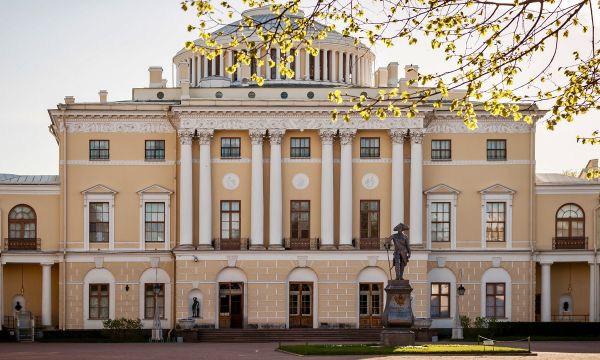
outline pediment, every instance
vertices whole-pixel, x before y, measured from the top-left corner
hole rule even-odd
[[[107,186],[100,184],[98,184],[82,191],[80,192],[83,194],[113,194],[113,195],[118,193],[117,191],[112,189]]]
[[[151,193],[158,194],[163,194],[168,193],[166,194],[171,194],[174,192],[173,191],[162,186],[157,184],[154,184],[137,191],[138,194],[153,194]]]
[[[516,191],[503,185],[499,184],[495,184],[491,186],[483,189],[479,191],[481,195],[482,194],[514,194],[517,192]]]
[[[439,184],[437,185],[432,187],[424,191],[424,194],[456,194],[456,195],[460,194],[460,191],[448,185],[444,184]]]

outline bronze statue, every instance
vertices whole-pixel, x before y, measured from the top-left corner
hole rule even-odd
[[[200,316],[200,304],[197,298],[198,297],[193,297],[192,312],[193,313],[192,317],[195,318],[199,318]]]
[[[408,226],[400,222],[393,230],[398,232],[387,239],[385,243],[385,246],[388,251],[391,247],[391,243],[393,240],[394,245],[393,266],[395,270],[396,276],[396,280],[403,280],[403,274],[408,262],[411,255],[410,247],[408,237],[404,232],[409,230]]]

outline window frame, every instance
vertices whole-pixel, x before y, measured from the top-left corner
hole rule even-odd
[[[384,308],[384,300],[383,293],[384,283],[380,282],[359,282],[359,297],[358,301],[359,307],[359,317],[382,317]],[[363,291],[367,291],[367,313],[362,313],[363,306],[362,305],[362,296],[364,296]],[[379,299],[378,313],[374,313],[373,298],[376,291]],[[361,290],[361,285],[367,285],[369,290]],[[373,285],[378,285],[379,289],[374,291],[373,289]]]
[[[88,320],[106,320],[110,318],[110,283],[88,283]],[[107,304],[106,309],[107,307],[107,317],[100,317],[100,309],[105,307],[100,306],[102,298],[106,297]],[[98,300],[98,306],[93,308],[97,308],[98,317],[92,317],[91,314],[93,306],[91,301],[95,296]],[[94,296],[92,294],[92,286],[97,286],[101,288],[96,291],[98,295]],[[106,296],[102,295],[101,287],[106,285]]]
[[[448,319],[452,318],[452,282],[430,282],[430,299],[429,303],[430,307],[430,315],[432,319]],[[433,297],[437,297],[439,301],[439,310],[438,314],[442,314],[442,297],[447,297],[447,308],[448,316],[434,316],[432,310],[434,307],[431,300]],[[442,285],[448,285],[448,293],[446,294],[442,293]],[[437,286],[438,290],[438,294],[434,294],[433,291],[434,286]]]
[[[84,240],[83,249],[86,251],[90,250],[89,223],[89,207],[92,202],[109,202],[109,235],[108,250],[114,250],[115,206],[115,196],[116,192],[113,190],[101,185],[97,185],[88,189],[83,192],[84,196],[83,216],[84,222],[83,226],[84,232],[83,236]],[[99,243],[91,242],[91,244],[106,244],[104,243]]]
[[[37,239],[37,214],[34,209],[30,206],[26,204],[19,204],[10,209],[8,216],[8,239],[22,240],[23,239]],[[17,210],[15,209],[22,207],[30,209],[32,214],[33,214],[33,218],[29,219],[11,219],[11,214]],[[25,237],[25,234],[32,231],[32,230],[26,230],[26,225],[30,225],[33,224],[33,233],[34,237]],[[11,229],[11,225],[17,225],[17,223],[19,228],[15,230]],[[14,237],[12,235],[14,231],[18,232],[20,236]]]
[[[586,217],[584,209],[576,203],[565,203],[558,208],[555,214],[555,238],[565,239],[580,239],[585,238],[585,217]],[[582,217],[578,218],[567,217],[563,218],[558,217],[560,210],[567,206],[574,206],[578,208],[582,213]],[[568,236],[558,236],[558,223],[559,221],[568,223]],[[583,236],[573,236],[573,222],[579,222],[582,224],[582,228]]]
[[[220,155],[221,159],[240,159],[241,157],[241,137],[221,137],[220,140]],[[237,140],[237,146],[231,146],[232,139],[233,140]],[[237,156],[231,155],[233,149],[237,149]],[[224,146],[224,140],[228,140],[230,145]],[[229,151],[229,155],[224,155],[225,150]]]
[[[110,140],[102,139],[90,139],[88,145],[88,152],[89,160],[92,161],[109,161],[110,159]],[[96,148],[97,149],[92,149],[92,143],[94,143],[97,142],[99,147],[102,142],[106,142],[107,146],[106,150],[100,147]],[[106,151],[106,156],[105,158],[100,156],[101,152],[102,151]],[[97,152],[97,157],[92,156],[93,152]]]
[[[380,137],[360,137],[359,143],[360,147],[360,159],[379,159],[381,156],[381,141]],[[372,146],[371,141],[376,141],[377,146]],[[363,141],[367,142],[365,145]]]
[[[431,218],[429,222],[431,227],[430,231],[431,241],[433,243],[449,243],[453,240],[452,233],[452,203],[449,201],[431,201],[430,212]],[[439,232],[436,227],[433,226],[436,224],[448,224],[448,238],[443,240],[436,240],[434,234]],[[434,221],[433,216],[434,213],[438,214],[448,214],[448,221]],[[443,204],[448,206],[447,211],[442,212],[436,211],[434,212],[434,206],[438,204]],[[442,233],[446,233],[446,231],[441,231]]]
[[[507,140],[505,139],[487,139],[486,144],[486,157],[487,161],[507,161]],[[493,149],[490,148],[490,143],[495,142],[503,144],[503,148],[499,148]],[[504,157],[499,157],[497,156],[493,157],[491,156],[491,152],[497,155],[502,153],[503,152]]]
[[[219,238],[227,240],[241,240],[241,226],[242,222],[241,215],[241,200],[220,200],[220,227]],[[238,237],[231,237],[232,229],[232,224],[233,220],[231,220],[231,214],[235,213],[239,214],[238,215]],[[229,214],[228,226],[228,230],[229,236],[227,237],[223,237],[223,214],[225,213]],[[231,210],[231,204],[236,203],[238,204],[238,211]],[[223,203],[229,203],[229,210],[223,210]]]
[[[485,282],[485,318],[506,319],[507,317],[506,309],[507,301],[507,287],[505,282]],[[502,307],[503,316],[496,316],[498,307],[496,304],[496,297],[501,295],[503,300],[501,309]],[[492,317],[488,312],[490,306],[487,305],[487,301],[489,297],[494,297],[494,305],[490,308],[494,308],[494,314]],[[488,290],[488,286],[494,285],[494,292],[489,294]],[[503,289],[502,294],[498,294],[498,285],[502,285]]]
[[[381,239],[381,200],[372,199],[370,200],[359,200],[359,239]],[[377,235],[375,238],[371,232],[371,225],[370,214],[375,212],[377,215]],[[367,232],[367,237],[363,237],[363,217],[366,214],[367,220],[367,226],[366,230]],[[375,202],[377,203],[377,210],[371,209],[371,204]],[[368,203],[367,210],[363,210],[363,203]]]
[[[427,229],[426,237],[428,250],[432,248],[432,243],[441,244],[450,244],[450,249],[456,249],[457,229],[457,199],[459,194],[458,190],[449,187],[444,185],[439,185],[424,192],[427,197],[427,207],[426,211],[427,221],[426,225]],[[450,235],[449,233],[450,241],[448,242],[440,242],[432,241],[432,204],[435,202],[446,202],[450,203]]]
[[[91,201],[88,206],[88,215],[89,213],[88,222],[88,238],[90,243],[99,244],[105,244],[110,242],[110,203],[107,201]],[[101,204],[106,206],[106,212],[103,208],[100,213],[102,214],[106,213],[108,220],[106,221],[93,221],[91,216],[92,212],[93,205],[98,205],[96,204]],[[93,239],[96,238],[92,236],[92,232],[95,233],[106,233],[106,241],[97,241]],[[92,231],[92,224],[95,224],[94,229],[97,229],[97,224],[106,224],[106,231]],[[98,213],[97,211],[94,213]]]
[[[507,204],[505,201],[488,201],[485,203],[486,223],[485,222],[486,242],[488,243],[505,243],[507,238]],[[502,240],[489,240],[488,234],[500,233],[499,229],[498,231],[490,230],[490,226],[491,224],[493,229],[493,224],[502,224]],[[492,208],[492,212],[490,212],[487,207],[494,204],[502,204],[503,210],[502,212],[494,212]],[[502,214],[503,219],[502,221],[496,220],[489,220],[489,213],[494,214]]]
[[[162,307],[162,313],[160,317],[159,317],[161,321],[166,319],[165,309],[166,310],[166,283],[153,283],[146,282],[144,285],[144,320],[154,320],[154,312],[151,317],[147,317],[147,311],[150,307],[148,305],[148,287],[151,287],[152,295],[152,299],[154,299],[154,293],[153,289],[155,284],[159,284],[161,288],[160,292],[156,297],[157,299],[162,298],[162,306],[157,307],[160,312],[160,308]],[[153,306],[152,309],[153,311]]]
[[[290,140],[290,158],[293,159],[304,159],[311,158],[311,138],[309,137],[291,137]],[[308,142],[307,146],[294,146],[294,142],[295,140],[300,141],[305,140]],[[305,151],[307,151],[306,155],[301,154]],[[299,154],[295,155],[295,151],[299,152]]]
[[[143,203],[144,209],[144,232],[145,230],[144,241],[147,243],[161,243],[165,242],[166,236],[166,206],[165,202],[157,201],[148,201]],[[150,211],[150,214],[162,214],[162,221],[148,221],[148,205],[162,205],[162,212],[154,212]],[[151,234],[156,233],[160,235],[160,231],[148,231],[148,224],[162,224],[162,241],[157,241],[148,239],[149,232]]]
[[[145,161],[165,161],[166,156],[165,141],[166,140],[156,139],[152,139],[148,140],[145,140],[145,151],[144,155]],[[148,146],[149,143],[154,143],[155,145],[154,149],[149,149]],[[162,157],[156,157],[157,151],[161,151],[162,149]],[[157,149],[156,144],[162,144],[162,148],[158,148]],[[148,157],[149,151],[154,155],[150,157],[149,156]]]
[[[451,161],[452,159],[452,143],[450,139],[432,139],[431,142],[431,161]],[[449,148],[445,149],[434,149],[434,143],[447,143]],[[435,156],[433,155],[437,153],[442,154],[444,154],[446,151],[448,155],[447,157]]]
[[[290,239],[297,239],[299,240],[310,239],[310,226],[311,208],[311,204],[310,200],[290,200]],[[298,218],[303,213],[308,213],[308,221],[304,222],[299,220],[296,221],[297,232],[298,236],[296,237],[293,236],[294,230],[294,214],[298,214]],[[302,231],[308,231],[308,237],[302,237],[301,234]],[[294,206],[295,202],[299,204],[300,209],[294,211]],[[302,204],[308,204],[308,209],[302,209]],[[304,227],[300,227],[301,223],[305,225],[306,229]]]

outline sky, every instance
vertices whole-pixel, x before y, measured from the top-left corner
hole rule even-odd
[[[58,174],[58,147],[48,128],[50,121],[47,110],[54,108],[68,95],[75,96],[76,101],[98,101],[98,90],[108,90],[109,101],[131,99],[131,88],[148,86],[148,66],[162,66],[171,87],[171,60],[174,54],[183,47],[184,41],[194,38],[185,28],[194,21],[193,13],[184,13],[179,6],[180,0],[40,0],[20,1],[0,0],[0,67],[1,71],[0,104],[0,173],[31,174]],[[576,119],[572,124],[560,124],[554,132],[546,131],[543,123],[539,123],[536,134],[536,160],[538,172],[557,172],[582,169],[590,158],[600,158],[600,147],[576,144],[576,135],[587,135],[600,127],[599,113],[592,113]],[[418,64],[423,71],[433,71],[440,65],[440,58],[425,47],[417,48],[400,45],[392,48],[376,48],[377,66],[384,66],[393,61],[398,61],[401,67],[408,64]]]

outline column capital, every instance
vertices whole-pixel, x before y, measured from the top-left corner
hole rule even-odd
[[[320,129],[319,135],[323,144],[330,145],[333,143],[333,139],[336,133],[336,129]]]
[[[211,141],[214,133],[214,129],[198,129],[197,132],[198,132],[199,140],[200,145],[206,145],[210,144]]]
[[[249,137],[250,135],[252,145],[259,145],[263,143],[263,139],[265,135],[265,129],[249,129]]]
[[[54,265],[54,262],[52,261],[45,261],[40,263],[40,265],[43,267],[50,267]]]
[[[268,130],[270,142],[272,144],[280,145],[284,134],[285,134],[285,129],[270,129]]]
[[[183,145],[191,145],[194,134],[194,131],[191,129],[182,129],[177,131],[179,139],[180,144]]]
[[[389,129],[388,132],[391,139],[393,143],[398,144],[403,144],[408,134],[408,129],[404,129],[397,128],[393,129]]]
[[[352,144],[352,142],[356,134],[357,130],[355,129],[340,129],[339,131],[339,135],[341,142],[342,145],[347,145]]]
[[[424,131],[421,129],[411,129],[410,132],[411,143],[414,144],[422,144],[423,139],[424,135]]]

